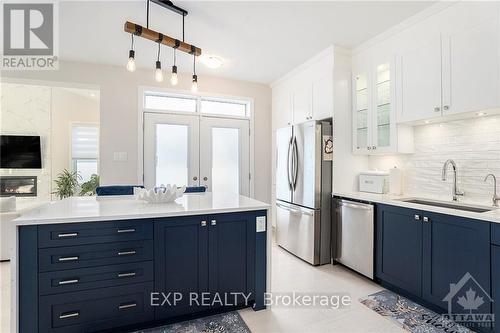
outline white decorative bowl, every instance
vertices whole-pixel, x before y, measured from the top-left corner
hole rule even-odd
[[[156,204],[174,202],[178,198],[182,197],[186,189],[186,186],[179,188],[174,184],[174,185],[167,184],[165,187],[163,184],[159,187],[153,188],[152,189],[134,188],[134,195],[136,199],[146,201],[147,203],[151,203]]]

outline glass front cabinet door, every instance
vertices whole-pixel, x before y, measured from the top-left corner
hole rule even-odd
[[[365,70],[354,72],[353,93],[354,102],[353,115],[353,152],[359,154],[398,153],[397,137],[397,128],[395,114],[394,92],[393,65],[391,61],[370,66]]]

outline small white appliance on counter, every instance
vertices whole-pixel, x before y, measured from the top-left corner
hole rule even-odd
[[[364,171],[359,174],[359,192],[365,192],[372,193],[383,194],[388,192],[389,173],[385,171]]]
[[[401,169],[400,169],[395,166],[395,167],[389,170],[389,193],[393,195],[402,195],[402,182],[403,180],[402,173]]]

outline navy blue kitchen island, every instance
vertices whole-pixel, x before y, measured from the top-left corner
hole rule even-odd
[[[235,309],[251,306],[256,310],[263,309],[267,275],[267,205],[252,199],[237,195],[204,193],[186,195],[175,203],[162,205],[150,205],[130,198],[107,198],[101,201],[94,198],[73,198],[49,205],[22,217],[17,222],[17,256],[13,259],[17,297],[12,297],[18,332],[73,332],[124,331],[144,328]]]

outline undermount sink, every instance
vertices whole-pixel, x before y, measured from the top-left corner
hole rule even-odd
[[[478,213],[483,213],[491,211],[495,209],[494,207],[478,206],[470,205],[466,205],[458,203],[435,201],[426,199],[412,198],[407,199],[402,199],[399,201],[418,204],[438,207],[454,209]]]

